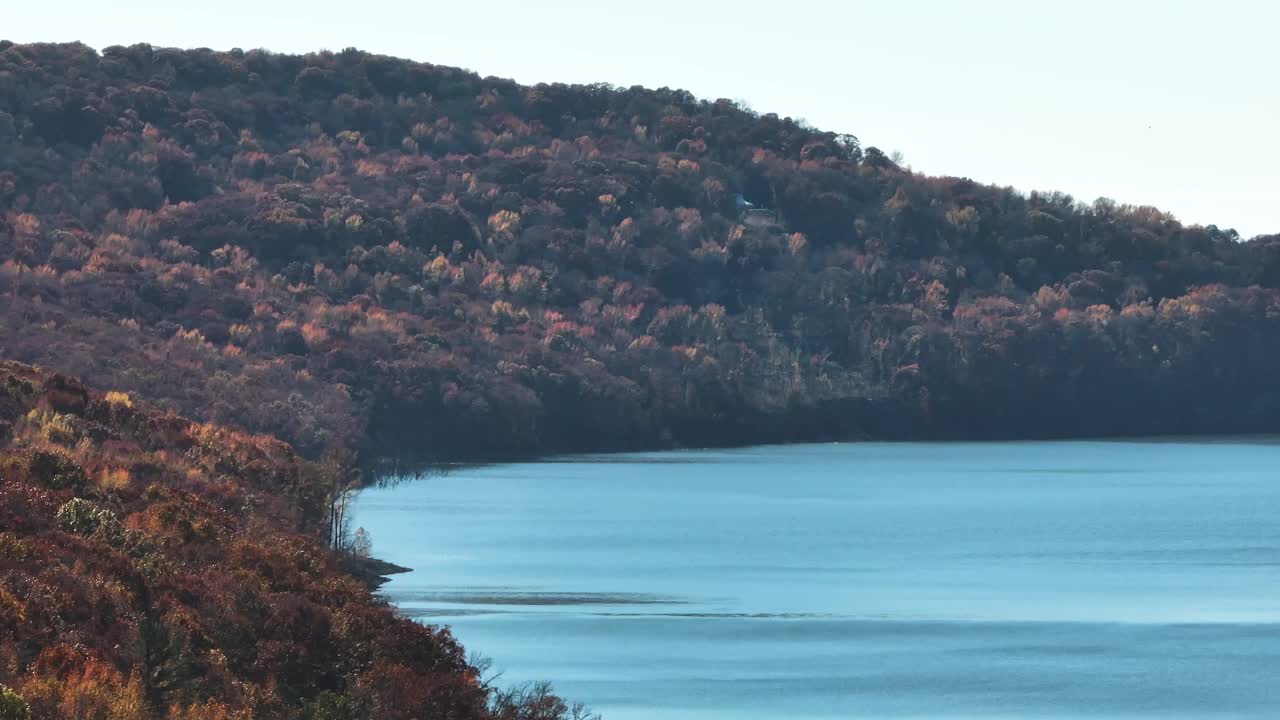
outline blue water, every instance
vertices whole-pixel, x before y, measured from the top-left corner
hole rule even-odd
[[[354,516],[373,536],[375,556],[414,568],[382,588],[391,601],[422,622],[450,625],[469,649],[491,656],[505,683],[543,679],[612,720],[639,718],[1280,718],[1280,443],[1242,442],[1082,442],[981,444],[843,444],[565,458],[547,462],[474,468],[362,492]]]

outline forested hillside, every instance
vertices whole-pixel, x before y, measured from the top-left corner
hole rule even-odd
[[[0,42],[0,356],[44,364],[198,418],[278,435],[313,458],[327,448],[363,449],[367,455],[487,458],[558,451],[864,437],[975,438],[1279,430],[1280,406],[1272,365],[1280,350],[1280,236],[1241,240],[1218,227],[1186,227],[1159,210],[1045,194],[1024,195],[960,178],[933,178],[910,172],[856,139],[675,90],[551,85],[533,86],[349,50],[304,56],[69,45],[26,46]]]

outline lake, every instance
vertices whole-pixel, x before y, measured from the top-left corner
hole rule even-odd
[[[467,647],[492,658],[504,684],[545,678],[569,699],[586,702],[610,720],[641,718],[1067,718],[1280,717],[1280,444],[1250,440],[933,444],[859,443],[571,457],[542,462],[470,468],[364,491],[355,502],[354,521],[372,534],[375,556],[416,569],[393,578],[382,590],[403,612],[426,623],[450,625]]]

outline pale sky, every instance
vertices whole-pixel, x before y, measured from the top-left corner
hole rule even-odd
[[[6,10],[0,37],[18,42],[78,40],[96,48],[144,41],[159,46],[264,49],[290,53],[349,47],[473,70],[522,82],[588,82],[685,88],[700,97],[742,99],[758,111],[805,119],[823,129],[856,134],[865,145],[900,151],[915,170],[1034,190],[1061,190],[1087,202],[1104,195],[1125,203],[1156,205],[1186,222],[1238,229],[1242,237],[1280,232],[1280,4],[1266,0],[1162,1],[1078,0],[1050,3],[1028,0],[707,2],[659,0],[619,3],[554,0],[433,1],[353,0],[226,0],[185,4],[151,0],[13,2]]]

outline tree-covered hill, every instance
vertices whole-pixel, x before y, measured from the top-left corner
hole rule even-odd
[[[1280,402],[1271,362],[1280,352],[1280,236],[1241,242],[1232,231],[1183,225],[1159,210],[1006,189],[910,172],[853,138],[674,90],[552,85],[532,86],[350,50],[310,55],[14,44],[0,42],[0,355],[45,364],[199,418],[275,434],[312,456],[329,447],[364,448],[382,454],[489,458],[556,451],[845,438],[999,438],[1280,429]]]

